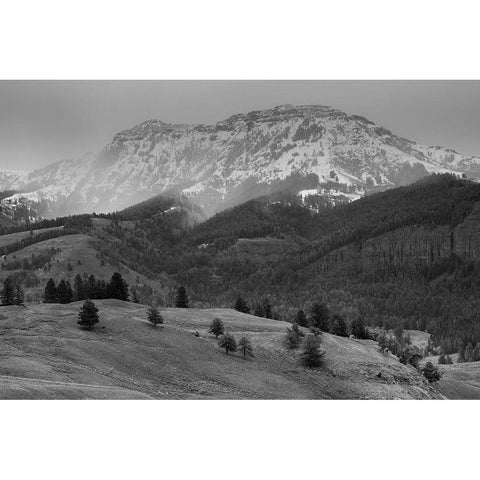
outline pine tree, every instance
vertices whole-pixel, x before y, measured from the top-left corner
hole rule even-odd
[[[240,296],[238,296],[235,303],[234,307],[237,311],[248,314],[250,311],[250,310],[245,300]]]
[[[250,338],[246,336],[242,336],[239,341],[238,344],[238,348],[242,353],[245,359],[247,355],[253,357],[254,357],[253,351],[253,347]]]
[[[6,306],[15,304],[15,284],[11,276],[9,276],[4,280],[3,287],[1,294],[1,299],[2,305]]]
[[[74,292],[74,299],[77,301],[83,300],[85,299],[84,292],[84,284],[82,278],[79,274],[77,274],[74,279],[74,288],[73,286]]]
[[[472,344],[473,343],[468,343],[466,347],[465,346],[464,356],[465,362],[472,362],[473,360],[474,348]]]
[[[57,288],[57,294],[58,302],[62,304],[64,304],[69,303],[68,296],[67,286],[65,280],[62,279],[59,283],[58,287]]]
[[[224,326],[222,320],[218,318],[215,318],[212,322],[209,328],[209,333],[212,333],[216,338],[224,333]]]
[[[347,325],[345,319],[341,316],[337,314],[335,314],[332,319],[332,325],[331,323],[330,333],[334,334],[335,335],[343,337],[347,337],[348,336]]]
[[[14,297],[14,304],[17,305],[24,305],[24,298],[25,296],[24,291],[21,284],[17,283],[15,286]]]
[[[444,353],[442,352],[439,357],[438,360],[438,364],[442,364],[440,365],[446,364],[446,357]]]
[[[364,324],[364,321],[362,317],[353,320],[351,324],[351,334],[355,337],[359,339],[370,339],[370,336],[368,331]]]
[[[301,342],[301,337],[294,329],[290,328],[288,328],[285,336],[283,342],[286,348],[292,350],[298,348]]]
[[[237,344],[235,339],[231,334],[227,333],[223,335],[219,341],[219,345],[220,347],[225,349],[227,355],[231,352],[235,352],[237,349]]]
[[[272,306],[271,305],[268,299],[265,299],[263,303],[263,307],[264,315],[265,318],[269,319],[273,318]]]
[[[324,352],[320,350],[320,342],[319,338],[312,335],[308,335],[305,340],[301,358],[303,365],[309,368],[316,368],[322,365],[322,359],[324,355]]]
[[[95,324],[99,323],[98,310],[94,303],[90,299],[86,299],[82,307],[80,308],[78,324],[84,327],[86,327],[90,330]]]
[[[254,314],[255,316],[260,317],[265,317],[265,314],[263,306],[264,305],[258,304],[255,307]]]
[[[431,383],[432,383],[440,380],[441,376],[441,374],[438,369],[438,368],[433,365],[432,362],[428,361],[423,368],[422,371],[423,374],[430,384]]]
[[[309,327],[309,323],[304,311],[299,309],[295,317],[295,323],[303,327]]]
[[[124,280],[122,276],[119,272],[115,272],[112,276],[108,289],[110,298],[119,299],[119,300],[128,301],[129,294],[129,290],[128,285]]]
[[[95,299],[96,297],[97,289],[97,285],[95,277],[92,273],[88,278],[85,287],[85,295],[86,299]]]
[[[132,289],[132,302],[137,304],[140,303],[140,300],[138,296],[137,289]]]
[[[45,289],[43,302],[46,303],[57,303],[58,299],[57,290],[57,288],[53,279],[54,278],[50,278],[47,283]]]
[[[159,312],[158,308],[154,305],[151,305],[148,311],[147,317],[148,315],[148,320],[153,326],[154,327],[159,324],[163,324],[164,323],[164,319],[163,318]]]
[[[327,306],[323,303],[316,302],[312,305],[311,312],[311,322],[313,326],[321,330],[321,331],[328,332],[329,328],[329,320],[330,314]]]
[[[478,343],[476,343],[473,352],[473,357],[472,361],[475,362],[480,361],[480,344]]]
[[[178,289],[175,301],[175,306],[178,308],[188,308],[189,304],[188,296],[186,292],[186,289],[182,286]]]

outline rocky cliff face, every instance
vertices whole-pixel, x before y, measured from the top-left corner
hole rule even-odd
[[[423,146],[402,138],[364,118],[323,106],[300,106],[284,105],[272,109],[235,115],[214,125],[173,125],[156,120],[152,120],[120,133],[101,151],[73,160],[59,162],[28,174],[0,173],[0,189],[16,189],[24,193],[18,198],[27,203],[44,202],[42,213],[47,216],[69,213],[118,210],[160,193],[175,191],[190,197],[209,214],[266,193],[276,184],[294,176],[315,175],[317,185],[340,185],[350,193],[360,194],[410,183],[430,172],[466,172],[471,177],[480,178],[480,158],[461,155],[447,148]],[[300,184],[294,186],[299,190],[316,188]]]
[[[443,258],[447,258],[454,254],[468,260],[478,260],[480,256],[480,204],[477,204],[472,213],[460,224],[454,228],[447,226],[441,226],[430,228],[423,226],[406,227],[360,242],[337,249],[324,256],[316,265],[316,269],[324,272],[340,270],[349,270],[357,272],[372,271],[390,266],[411,265],[430,265]]]

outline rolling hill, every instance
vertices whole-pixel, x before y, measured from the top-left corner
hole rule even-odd
[[[323,334],[322,349],[326,351],[324,368],[310,371],[299,365],[298,354],[285,350],[281,343],[288,323],[264,319],[226,309],[161,309],[166,325],[153,329],[146,321],[146,306],[115,300],[96,301],[100,311],[100,324],[92,331],[82,330],[75,324],[80,302],[63,305],[42,304],[23,307],[5,307],[0,310],[0,335],[3,341],[0,356],[0,398],[121,398],[194,399],[203,398],[246,399],[285,399],[394,398],[417,399],[442,398],[413,367],[402,365],[394,356],[381,354],[375,342],[348,339]],[[227,355],[218,346],[213,336],[207,333],[209,323],[217,316],[223,320],[228,331],[237,337],[246,334],[251,337],[255,350],[255,358],[245,360],[239,353]]]

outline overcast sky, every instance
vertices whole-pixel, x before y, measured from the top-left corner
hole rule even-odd
[[[480,81],[0,81],[0,169],[30,170],[63,159],[76,157],[88,151],[95,151],[106,145],[117,132],[153,118],[172,123],[213,123],[236,113],[242,113],[288,103],[329,105],[349,113],[362,115],[404,137],[429,145],[445,145],[465,154],[480,155]]]

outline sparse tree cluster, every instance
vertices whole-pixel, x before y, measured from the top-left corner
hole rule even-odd
[[[3,283],[3,287],[0,292],[1,302],[2,306],[17,305],[24,305],[24,291],[22,285],[19,281],[15,280],[13,276],[8,276]]]

